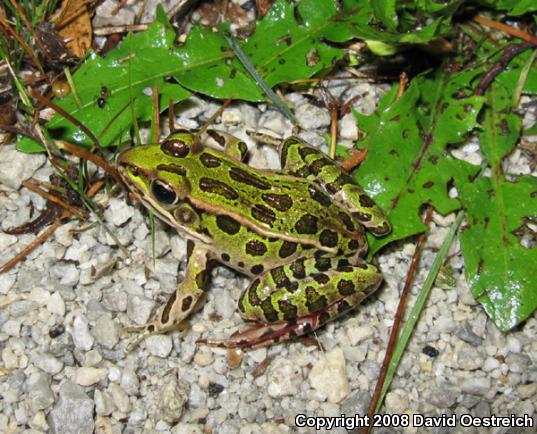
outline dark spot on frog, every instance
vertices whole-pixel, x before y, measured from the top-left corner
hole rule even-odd
[[[262,264],[258,264],[251,267],[250,272],[255,275],[261,274],[264,270],[264,266]]]
[[[270,297],[268,297],[262,301],[260,305],[265,317],[266,321],[270,322],[274,322],[278,320],[278,314],[272,305]]]
[[[218,195],[230,200],[238,199],[239,195],[232,187],[225,183],[211,178],[204,177],[199,180],[199,186],[202,191]]]
[[[245,248],[246,253],[252,256],[260,256],[264,255],[267,251],[267,249],[266,245],[262,242],[258,240],[251,240],[246,243]]]
[[[352,305],[344,299],[337,302],[336,306],[338,314],[342,314],[346,312],[351,309]]]
[[[182,140],[170,138],[161,144],[160,148],[162,152],[170,156],[178,158],[183,158],[188,155],[190,150],[190,146]]]
[[[317,224],[318,220],[316,216],[309,214],[304,214],[295,224],[295,228],[298,234],[316,234],[318,230]]]
[[[280,57],[278,60],[278,63],[281,65],[285,64],[286,62],[284,58]]]
[[[331,201],[329,197],[323,193],[313,185],[309,185],[311,186],[308,186],[308,194],[309,192],[311,198],[320,204],[326,207],[330,206],[332,202]]]
[[[425,183],[421,186],[426,189],[427,189],[431,188],[434,184],[434,182],[433,181],[429,181]]]
[[[322,312],[319,318],[319,325],[322,325],[327,323],[331,318],[331,316],[328,311],[327,312],[326,310]]]
[[[239,232],[241,227],[240,223],[231,217],[224,215],[218,215],[216,218],[216,223],[219,229],[226,233],[230,235],[234,235]]]
[[[271,184],[255,175],[244,170],[236,167],[232,167],[229,171],[230,177],[235,181],[252,186],[253,187],[264,190],[267,190],[271,188]]]
[[[228,262],[230,261],[230,257],[229,254],[225,253],[224,252],[221,256],[222,261],[224,262]]]
[[[275,284],[276,288],[280,288],[288,286],[290,284],[290,280],[289,279],[285,273],[283,265],[272,269],[270,271],[271,276]]]
[[[286,258],[290,256],[296,252],[297,248],[297,243],[285,240],[284,240],[279,250],[279,254],[280,258]]]
[[[309,286],[305,288],[306,300],[306,305],[308,308],[309,312],[317,312],[323,308],[327,305],[327,301],[326,296],[319,294],[313,287]]]
[[[337,288],[341,295],[346,296],[351,295],[355,292],[355,287],[354,283],[350,280],[343,279],[338,282],[337,287]]]
[[[281,299],[283,300],[278,300],[278,306],[280,311],[283,315],[282,319],[287,320],[292,320],[296,318],[297,316],[297,307],[292,304],[289,300],[285,300]]]
[[[296,279],[303,279],[305,276],[305,272],[304,259],[299,259],[295,261],[289,266],[289,267],[293,275]]]
[[[181,310],[184,312],[189,310],[192,304],[193,299],[192,296],[186,296],[182,301]]]
[[[334,247],[336,246],[338,241],[338,237],[337,233],[334,232],[327,229],[326,229],[321,232],[319,239],[322,246],[329,247]]]
[[[311,276],[316,282],[322,285],[328,283],[329,279],[328,275],[327,275],[323,273],[313,273]]]
[[[348,231],[353,232],[355,231],[355,228],[351,218],[350,217],[347,213],[343,212],[339,212],[338,216],[340,220],[344,225]]]
[[[317,270],[322,272],[327,271],[331,268],[331,262],[330,258],[318,257],[315,260],[315,266]]]
[[[355,239],[351,239],[348,244],[348,248],[352,251],[358,250],[360,245],[359,241]]]
[[[263,193],[261,197],[268,205],[277,210],[284,212],[289,210],[293,206],[293,202],[290,196],[285,194]]]
[[[269,208],[261,204],[256,204],[252,206],[251,213],[252,217],[261,222],[265,223],[271,227],[276,219],[275,213]]]
[[[205,152],[200,155],[200,160],[205,167],[210,168],[214,168],[220,166],[222,162],[220,159],[208,153]]]

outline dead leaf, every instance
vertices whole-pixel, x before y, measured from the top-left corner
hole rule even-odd
[[[64,38],[66,46],[70,53],[80,58],[84,57],[87,51],[91,47],[92,41],[92,30],[90,13],[86,5],[88,0],[63,0],[61,8],[60,18],[56,24],[59,34]]]

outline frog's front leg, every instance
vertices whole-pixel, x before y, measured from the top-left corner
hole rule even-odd
[[[183,282],[177,287],[176,291],[172,294],[164,307],[157,316],[155,320],[141,326],[126,327],[127,331],[140,331],[140,336],[129,346],[129,350],[133,349],[143,340],[152,335],[166,333],[177,328],[183,320],[189,316],[199,299],[203,295],[207,283],[208,271],[208,265],[210,258],[210,247],[200,243],[196,245],[193,241],[188,241],[187,246],[187,266]]]
[[[267,345],[306,334],[320,327],[329,321],[355,307],[366,297],[377,289],[383,278],[376,266],[359,261],[350,262],[344,258],[321,258],[299,259],[287,265],[277,267],[256,278],[240,298],[239,309],[243,318],[257,322],[254,326],[223,340],[209,339],[200,341],[207,344],[231,348],[236,347],[253,348]]]

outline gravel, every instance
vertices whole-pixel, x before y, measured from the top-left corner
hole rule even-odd
[[[385,285],[353,312],[317,331],[309,340],[287,342],[237,355],[195,343],[200,337],[226,337],[245,325],[237,312],[236,302],[249,281],[222,267],[214,269],[209,290],[185,328],[166,335],[151,336],[130,352],[127,345],[138,335],[122,333],[123,327],[143,324],[155,317],[184,276],[186,244],[182,236],[156,220],[156,261],[154,267],[150,226],[138,208],[128,204],[123,195],[111,198],[103,194],[95,199],[108,205],[104,214],[105,223],[128,249],[127,258],[101,227],[71,222],[59,228],[52,237],[13,270],[0,276],[0,351],[1,358],[0,393],[0,432],[106,433],[268,433],[313,432],[294,425],[298,412],[312,416],[365,414],[383,358],[400,291],[415,247],[415,240],[400,241],[376,257],[385,278]],[[498,330],[471,295],[464,277],[463,263],[458,244],[449,252],[455,287],[443,283],[434,288],[386,399],[386,412],[397,414],[449,415],[467,413],[477,416],[523,414],[535,417],[537,397],[537,314],[507,335]],[[19,188],[21,181],[35,174],[45,178],[51,170],[43,155],[22,155],[11,145],[0,147],[0,220],[4,229],[29,219],[31,207],[42,210],[44,201]],[[247,139],[254,167],[276,167],[277,157],[272,149],[252,143],[245,131],[267,129],[280,136],[291,135],[292,126],[280,113],[267,106],[234,102],[224,111],[220,123],[215,126]],[[315,106],[301,94],[286,96],[304,129],[300,134],[314,144],[322,144],[330,121],[329,111]],[[387,88],[359,82],[334,83],[328,87],[345,100],[359,95],[356,110],[370,114]],[[214,102],[193,96],[178,115],[178,124],[193,127],[201,125],[218,107]],[[418,288],[453,217],[434,214],[431,239],[421,258],[423,266],[415,278]],[[13,236],[0,233],[0,249],[7,260],[33,239],[33,235]],[[350,145],[359,135],[352,115],[345,115],[339,124],[342,143]],[[471,142],[452,153],[478,164],[481,159],[476,142]],[[528,159],[520,152],[509,160],[508,166],[527,174]],[[98,12],[115,7],[116,1],[101,2]],[[415,430],[411,432],[449,432],[444,430]],[[133,13],[128,6],[120,14]],[[100,26],[109,23],[101,17]]]

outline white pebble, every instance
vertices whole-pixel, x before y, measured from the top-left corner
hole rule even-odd
[[[167,335],[154,335],[156,336],[151,336],[146,339],[146,347],[150,354],[159,357],[163,358],[167,357],[170,353],[173,345],[171,337]]]
[[[65,303],[59,292],[54,292],[49,298],[47,302],[47,310],[53,314],[55,314],[62,317],[65,315]]]
[[[81,367],[77,369],[75,376],[75,382],[82,386],[89,386],[95,384],[107,377],[107,369],[101,368],[85,367]]]
[[[337,347],[324,355],[312,368],[309,375],[309,380],[312,387],[326,394],[329,402],[336,403],[341,401],[350,392],[350,388],[346,373],[346,365],[343,352],[341,348]]]
[[[201,350],[203,351],[198,351],[194,356],[194,362],[199,366],[206,366],[210,365],[213,361],[213,356],[211,352],[205,351]]]

